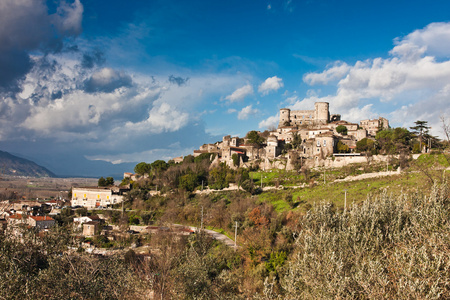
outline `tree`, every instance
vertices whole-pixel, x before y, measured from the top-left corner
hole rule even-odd
[[[371,153],[374,149],[374,144],[375,144],[373,140],[366,138],[364,138],[356,143],[356,151],[361,153],[362,152],[367,153],[365,154]]]
[[[136,173],[142,175],[146,173],[148,174],[151,170],[151,165],[144,162],[140,162],[142,163],[139,163],[135,166],[134,171]]]
[[[112,177],[107,177],[106,180],[106,186],[113,186],[114,184],[114,178]]]
[[[229,186],[229,182],[227,180],[228,167],[223,163],[218,166],[213,168],[209,173],[209,180],[208,180],[210,188],[215,189],[221,189],[225,188]]]
[[[239,166],[239,158],[238,154],[234,153],[235,154],[232,154],[233,165],[237,167]]]
[[[164,171],[168,169],[169,165],[163,160],[155,160],[151,165],[151,170],[158,172],[160,171]]]
[[[343,135],[347,135],[347,131],[348,131],[347,127],[343,125],[340,125],[336,127],[336,132]]]
[[[301,136],[298,132],[294,132],[292,136],[292,143],[291,141],[292,146],[294,149],[298,149],[299,145],[300,146],[302,142]]]
[[[258,146],[259,148],[265,141],[265,139],[261,136],[257,133],[259,132],[253,130],[253,131],[248,132],[246,138],[247,136],[248,141],[250,144],[254,144]]]
[[[179,178],[179,188],[191,192],[198,186],[198,176],[191,171],[184,175],[180,177]]]
[[[98,186],[101,187],[107,186],[106,179],[104,177],[100,177],[98,181]]]
[[[349,146],[340,141],[338,141],[337,145],[337,149],[338,153],[349,153],[350,151]]]
[[[413,130],[413,132],[411,132],[417,136],[419,140],[420,148],[422,148],[422,144],[423,136],[426,134],[428,134],[430,127],[427,126],[428,121],[421,121],[419,120],[414,122],[415,126],[409,128]]]

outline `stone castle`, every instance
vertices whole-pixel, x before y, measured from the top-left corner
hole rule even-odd
[[[285,108],[280,109],[280,119],[277,129],[258,133],[265,139],[264,143],[259,145],[251,144],[247,138],[224,136],[222,141],[211,144],[204,144],[199,149],[194,151],[194,158],[204,153],[212,153],[216,154],[214,163],[225,163],[231,167],[253,167],[257,166],[264,169],[278,168],[293,169],[295,165],[294,160],[301,159],[304,164],[316,165],[333,156],[346,155],[358,155],[353,153],[356,146],[356,142],[365,138],[373,138],[378,130],[389,128],[389,121],[382,117],[370,120],[363,120],[358,124],[341,120],[340,114],[329,114],[329,102],[315,102],[315,110],[292,110]],[[336,129],[340,125],[345,126],[347,130],[343,133],[338,133]],[[291,146],[295,139],[295,147]],[[347,152],[341,155],[337,152]],[[174,160],[180,162],[180,157]]]
[[[336,121],[340,121],[341,116],[337,114],[330,116],[329,109],[329,103],[325,102],[315,102],[315,110],[292,110],[285,108],[280,109],[280,119],[278,127],[287,126],[315,125],[324,125]]]

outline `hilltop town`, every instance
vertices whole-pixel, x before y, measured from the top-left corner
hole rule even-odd
[[[338,157],[361,154],[353,153],[357,142],[365,138],[374,139],[377,131],[389,128],[389,121],[385,118],[361,120],[358,124],[342,120],[340,114],[330,114],[328,102],[316,102],[313,110],[291,110],[287,108],[280,109],[280,118],[278,126],[275,130],[263,132],[250,131],[245,138],[224,136],[222,141],[211,144],[205,144],[193,153],[194,157],[207,153],[212,153],[216,155],[213,164],[224,163],[233,168],[239,167],[258,167],[265,170],[274,168],[292,170],[299,159],[309,166],[317,166],[326,164],[326,160],[333,156]],[[184,157],[177,157],[173,160],[180,163]]]

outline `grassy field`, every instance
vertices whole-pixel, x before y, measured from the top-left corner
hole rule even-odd
[[[411,193],[420,192],[428,192],[434,183],[441,182],[444,178],[449,179],[450,172],[444,169],[450,165],[443,155],[422,155],[418,160],[410,163],[410,167],[401,174],[360,180],[343,182],[334,182],[334,180],[348,176],[387,170],[385,165],[366,166],[355,165],[338,169],[325,171],[325,185],[323,181],[323,170],[311,171],[308,184],[303,175],[283,171],[261,172],[254,172],[250,175],[256,180],[255,184],[260,186],[262,177],[263,186],[275,186],[274,182],[278,181],[282,188],[275,190],[266,191],[258,196],[260,201],[270,203],[275,207],[276,211],[280,212],[292,209],[306,211],[310,209],[314,204],[322,202],[330,202],[343,210],[345,199],[345,190],[347,190],[347,205],[364,201],[367,197],[385,192],[397,195],[403,192]],[[289,186],[302,186],[306,186],[302,188],[289,188]],[[288,200],[292,195],[292,203]]]

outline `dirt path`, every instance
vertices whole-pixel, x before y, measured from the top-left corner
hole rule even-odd
[[[213,239],[223,242],[226,245],[230,247],[235,247],[235,242],[231,239],[225,235],[212,230],[204,229],[203,229],[205,232],[213,237]],[[189,227],[190,229],[194,231],[198,231],[200,229],[196,227]]]

